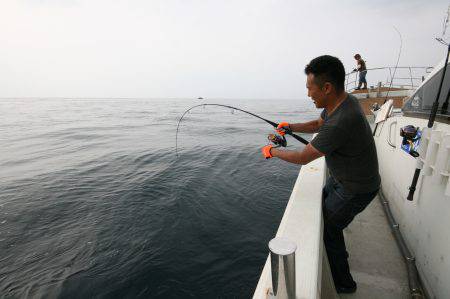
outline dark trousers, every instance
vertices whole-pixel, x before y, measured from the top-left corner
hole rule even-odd
[[[369,193],[359,194],[352,194],[344,190],[343,186],[331,177],[329,177],[323,189],[323,198],[324,234],[324,242],[334,282],[336,286],[347,287],[354,287],[356,285],[350,273],[348,261],[348,255],[344,240],[343,229],[349,225],[356,215],[363,211],[376,195],[378,190]]]
[[[363,71],[362,70],[359,74],[359,84],[365,83],[367,84],[366,78],[367,70]]]

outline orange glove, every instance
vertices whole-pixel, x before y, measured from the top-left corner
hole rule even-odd
[[[273,146],[269,144],[269,145],[264,146],[262,149],[262,153],[265,158],[268,159],[273,157],[271,153],[271,148],[272,150]]]
[[[286,131],[290,131],[290,126],[288,122],[281,122],[277,127],[276,131],[282,136],[284,136],[286,133]]]

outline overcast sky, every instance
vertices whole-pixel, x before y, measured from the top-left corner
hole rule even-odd
[[[393,66],[397,59],[400,41],[393,25],[402,33],[403,47],[399,65],[433,66],[444,57],[446,48],[435,41],[434,37],[441,35],[443,23],[449,1],[381,0],[338,1],[328,0],[303,1],[265,0],[246,1],[166,0],[156,1],[118,0],[0,0],[0,97],[140,97],[159,98],[164,97],[191,98],[201,96],[207,98],[306,98],[304,66],[317,55],[328,54],[340,57],[348,71],[354,67],[353,55],[358,51],[367,61],[368,67]]]

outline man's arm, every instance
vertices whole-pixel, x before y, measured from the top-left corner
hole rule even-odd
[[[325,121],[320,117],[316,120],[310,121],[311,122],[289,124],[290,129],[294,132],[307,133],[316,133]]]
[[[294,151],[282,150],[278,148],[272,148],[270,152],[273,157],[277,157],[285,161],[297,164],[301,164],[304,165],[320,157],[325,155],[316,149],[309,143],[302,151]]]

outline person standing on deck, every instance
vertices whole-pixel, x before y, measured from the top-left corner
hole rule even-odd
[[[367,83],[366,78],[367,70],[365,62],[361,57],[360,54],[355,54],[354,57],[357,63],[357,68],[353,69],[354,72],[358,71],[359,73],[359,80],[358,87],[354,89],[356,90],[360,90],[361,89],[361,85],[364,84],[363,89],[367,89]]]
[[[371,129],[357,99],[344,91],[345,70],[341,61],[336,57],[325,55],[314,59],[306,66],[305,71],[307,77],[306,86],[308,90],[308,95],[314,102],[317,108],[324,108],[319,118],[310,122],[290,124],[286,122],[281,122],[278,127],[279,134],[283,134],[287,131],[306,133],[318,133],[310,143],[301,151],[285,150],[268,145],[262,148],[262,153],[265,158],[277,157],[285,161],[297,164],[306,164],[320,157],[325,156],[326,163],[330,174],[323,189],[323,196],[324,242],[329,261],[336,290],[340,293],[354,293],[357,287],[349,270],[348,257],[344,240],[343,229],[348,226],[356,215],[363,211],[376,195],[380,186],[380,178],[376,151]]]

